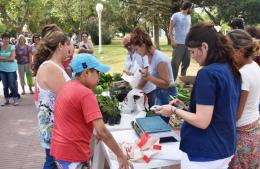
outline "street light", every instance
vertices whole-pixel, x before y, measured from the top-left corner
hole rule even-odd
[[[100,55],[102,52],[102,48],[101,47],[102,43],[101,32],[101,15],[103,8],[103,4],[101,3],[97,3],[96,8],[97,14],[98,12],[99,26],[99,51]]]

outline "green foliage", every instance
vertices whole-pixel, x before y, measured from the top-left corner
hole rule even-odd
[[[99,39],[98,24],[98,18],[92,17],[86,21],[86,31],[87,29],[91,37],[92,42],[96,45],[100,44],[99,43]],[[115,32],[115,31],[114,27],[108,24],[104,21],[102,23],[102,44],[111,44],[111,41],[114,36]]]
[[[228,0],[230,1],[222,0],[202,0],[204,1],[195,0],[193,2],[206,11],[210,18],[215,24],[220,25],[220,23],[225,22],[230,22],[230,20],[239,15],[241,15],[244,19],[246,24],[255,24],[260,23],[260,16],[257,11],[260,11],[260,1],[258,0],[243,0],[245,1],[237,0]]]
[[[122,78],[122,74],[120,73],[113,73],[113,80],[114,82],[124,80]]]
[[[0,20],[0,34],[2,34],[5,30],[6,32],[6,27]]]
[[[202,15],[195,12],[192,12],[191,19],[192,25],[203,21],[204,20],[202,16],[200,16]]]
[[[93,89],[93,91],[96,95],[100,95],[103,91],[103,89],[101,85],[97,85],[96,88]]]
[[[98,101],[98,102],[102,112],[106,112],[109,116],[114,117],[116,117],[119,113],[120,115],[119,104],[119,103],[115,96],[110,96],[112,97],[106,96],[99,96],[97,97]]]

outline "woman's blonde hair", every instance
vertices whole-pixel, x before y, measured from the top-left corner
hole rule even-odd
[[[27,43],[26,42],[25,36],[22,34],[21,33],[18,37],[18,45],[23,44]]]

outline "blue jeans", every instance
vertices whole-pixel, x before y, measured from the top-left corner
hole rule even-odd
[[[156,104],[159,105],[164,105],[169,103],[170,97],[170,96],[174,96],[173,97],[178,95],[178,92],[176,87],[175,86],[171,86],[173,87],[169,87],[168,89],[157,88],[156,91]],[[161,117],[164,121],[168,123],[170,118],[168,117],[161,116]]]
[[[18,92],[17,85],[16,80],[17,82],[17,76],[16,72],[6,72],[0,71],[0,75],[2,82],[3,86],[4,96],[6,98],[10,98],[9,88],[10,88],[12,95],[13,98],[17,98],[18,96]]]
[[[57,167],[54,159],[50,154],[50,149],[45,149],[46,155],[45,163],[44,164],[43,169],[57,169]]]

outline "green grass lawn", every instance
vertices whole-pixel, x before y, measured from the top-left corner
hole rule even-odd
[[[121,39],[114,39],[110,45],[102,45],[103,54],[99,54],[98,51],[98,45],[94,46],[95,50],[94,56],[95,54],[103,64],[104,63],[110,66],[111,68],[110,73],[116,73],[114,72],[121,73],[124,67],[125,61],[126,49],[123,47]],[[160,39],[160,43],[161,51],[165,53],[169,58],[171,58],[172,48],[168,45],[167,44],[167,39]]]

